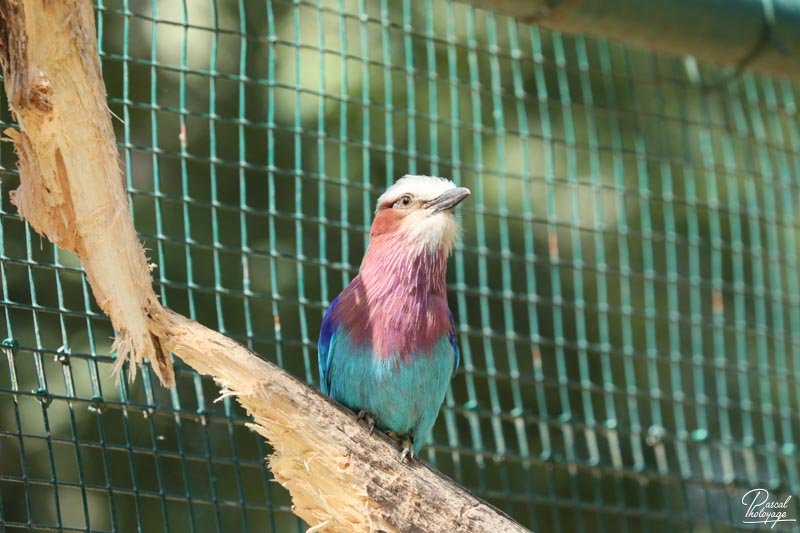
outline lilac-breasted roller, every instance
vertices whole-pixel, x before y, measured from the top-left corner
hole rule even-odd
[[[443,178],[409,175],[400,179],[379,197],[370,233],[370,241],[358,274],[339,296],[334,299],[324,315],[318,344],[321,390],[332,398],[357,412],[374,426],[396,436],[404,447],[402,458],[418,453],[430,432],[444,399],[448,383],[459,367],[460,353],[456,343],[453,317],[447,303],[445,277],[447,260],[459,232],[459,224],[452,210],[471,193]]]

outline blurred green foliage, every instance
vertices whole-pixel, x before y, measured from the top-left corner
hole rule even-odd
[[[404,173],[445,175],[474,191],[463,211],[464,236],[450,264],[449,289],[464,361],[422,458],[536,531],[730,531],[743,528],[741,494],[754,487],[800,496],[798,449],[800,437],[800,294],[798,274],[800,147],[796,83],[704,66],[581,36],[567,37],[445,0],[366,1],[98,0],[97,9],[102,64],[137,228],[156,267],[154,277],[163,303],[242,342],[311,384],[316,384],[316,337],[324,308],[358,270],[376,197]],[[24,224],[7,198],[18,182],[12,148],[0,145],[2,171],[0,265],[8,371],[0,375],[0,518],[8,528],[173,531],[303,530],[283,489],[271,481],[263,458],[269,452],[230,397],[214,404],[217,388],[179,364],[176,390],[163,390],[148,372],[133,384],[116,384],[110,374],[112,329],[94,302],[76,257],[53,247]],[[3,104],[3,124],[14,124]],[[795,498],[788,514],[800,516]]]

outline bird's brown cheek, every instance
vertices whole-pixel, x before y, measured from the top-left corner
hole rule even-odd
[[[407,211],[389,208],[381,210],[377,213],[373,221],[370,233],[371,236],[381,235],[383,234],[390,233],[399,229],[401,224],[407,213]]]

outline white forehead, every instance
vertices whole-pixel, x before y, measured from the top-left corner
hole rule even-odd
[[[456,186],[453,182],[447,179],[433,176],[426,176],[406,175],[397,181],[384,192],[379,198],[377,202],[377,207],[389,200],[393,200],[400,197],[404,194],[410,194],[417,198],[425,200],[431,200],[439,196],[448,190],[455,188]]]

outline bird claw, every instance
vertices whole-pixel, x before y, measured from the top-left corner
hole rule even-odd
[[[409,463],[415,459],[415,455],[413,447],[413,439],[410,435],[406,435],[402,437],[401,442],[403,449],[400,460],[402,462],[408,460]]]
[[[360,410],[357,414],[357,419],[366,421],[368,425],[369,433],[370,437],[374,432],[375,427],[376,423],[375,420],[372,416],[368,415],[365,410]]]
[[[410,462],[416,458],[413,445],[413,435],[398,435],[394,430],[386,430],[384,433],[391,439],[401,445],[403,449],[400,458],[401,462],[408,460]]]

